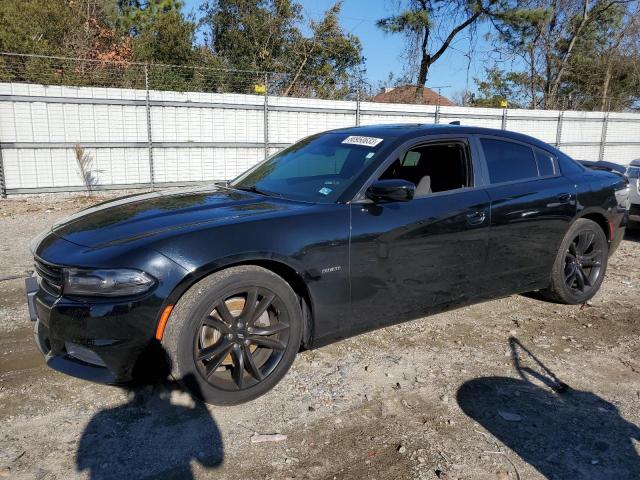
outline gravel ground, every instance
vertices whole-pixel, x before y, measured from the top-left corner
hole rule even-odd
[[[201,405],[170,384],[131,391],[76,380],[47,369],[32,340],[21,277],[32,268],[27,241],[56,220],[96,200],[77,196],[46,195],[0,201],[0,477],[50,479],[128,477],[262,479],[272,478],[483,479],[575,478],[606,479],[640,478],[640,231],[630,232],[611,262],[601,293],[586,307],[556,305],[526,296],[513,296],[390,327],[299,355],[287,377],[271,392],[250,404],[224,408]],[[252,435],[285,434],[281,442],[253,443]]]

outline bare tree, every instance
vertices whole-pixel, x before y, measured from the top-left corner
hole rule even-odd
[[[482,18],[492,15],[501,3],[497,0],[456,0],[452,1],[424,0],[408,0],[407,3],[401,2],[397,14],[379,20],[376,25],[384,31],[393,34],[399,33],[405,35],[407,40],[407,52],[409,63],[417,65],[416,80],[416,102],[422,102],[424,89],[431,66],[440,59],[447,50],[452,47],[455,37],[465,30],[473,27]]]
[[[527,75],[527,85],[530,107],[561,108],[563,96],[567,93],[564,87],[568,76],[572,74],[571,70],[578,46],[588,33],[608,22],[614,17],[619,16],[619,32],[605,39],[597,39],[609,46],[610,52],[599,52],[603,57],[617,51],[628,35],[629,31],[627,27],[638,14],[638,0],[517,0],[508,2],[503,11],[491,16],[491,20],[499,34],[494,38],[495,48],[503,62],[507,58],[511,58],[512,64],[519,66],[519,70]],[[586,76],[592,72],[579,72]],[[610,67],[615,60],[611,57]]]

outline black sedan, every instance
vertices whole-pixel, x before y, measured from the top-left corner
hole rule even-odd
[[[263,161],[231,182],[186,190],[170,190],[130,196],[91,207],[54,226],[33,242],[36,276],[27,280],[28,298],[38,344],[51,368],[79,377],[106,383],[128,382],[161,367],[153,356],[161,351],[173,376],[213,404],[235,404],[253,399],[269,390],[285,375],[300,348],[313,348],[366,331],[494,297],[533,291],[558,302],[577,304],[588,301],[601,287],[609,256],[621,241],[628,214],[628,186],[625,178],[612,172],[588,169],[544,142],[511,132],[453,125],[392,125],[349,128],[313,135]]]

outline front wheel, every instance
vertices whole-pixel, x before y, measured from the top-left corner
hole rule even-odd
[[[561,245],[552,270],[550,286],[541,292],[546,297],[559,302],[569,304],[581,304],[592,298],[598,291],[602,283],[607,266],[609,249],[607,239],[601,227],[593,221],[586,219],[578,219],[568,231]]]
[[[302,315],[298,297],[283,279],[269,270],[256,266],[237,266],[215,273],[196,284],[180,299],[169,318],[162,342],[172,362],[172,371],[175,378],[208,403],[220,405],[233,405],[251,400],[267,392],[283,377],[295,359],[302,337]]]

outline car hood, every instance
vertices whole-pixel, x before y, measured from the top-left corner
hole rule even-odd
[[[52,233],[78,245],[94,248],[121,244],[159,235],[173,231],[205,227],[210,224],[244,219],[299,208],[302,204],[242,191],[219,187],[201,187],[187,190],[177,189],[128,196],[105,202],[83,210],[52,226]]]

